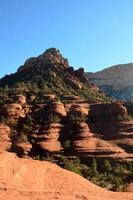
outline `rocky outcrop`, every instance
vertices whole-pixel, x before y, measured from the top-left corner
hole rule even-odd
[[[5,116],[9,118],[15,118],[16,119],[20,117],[25,117],[23,112],[22,111],[22,106],[20,104],[14,103],[13,104],[9,104],[5,105],[2,107],[2,111],[4,115]]]
[[[68,115],[71,115],[76,116],[74,115],[79,116],[88,116],[89,108],[88,104],[84,103],[78,103],[80,104],[75,104],[67,105],[66,108],[69,112]]]
[[[0,178],[0,199],[3,200],[9,199],[7,200],[30,200],[28,199],[37,200],[45,200],[43,199],[52,200],[56,199],[61,200],[89,200],[87,199],[96,200],[132,200],[133,193],[121,192],[112,192],[105,189],[99,187],[93,184],[82,177],[78,175],[67,170],[61,168],[55,164],[49,162],[43,161],[37,161],[29,159],[20,159],[14,154],[5,152],[0,155],[0,171],[1,169]]]
[[[29,111],[29,108],[27,107],[23,108],[25,107],[22,107],[22,105],[18,103],[11,103],[13,104],[8,104],[4,105],[1,109],[1,115],[10,119],[15,119],[24,118]]]
[[[63,57],[58,49],[54,48],[49,48],[51,49],[47,49],[44,53],[37,57],[34,57],[30,58],[27,60],[26,61],[22,67],[21,65],[18,69],[18,73],[19,72],[23,70],[30,68],[28,67],[32,67],[36,64],[43,64],[41,63],[48,64],[57,64],[61,65],[66,68],[70,67],[69,66],[68,60],[65,58],[63,58]]]
[[[26,97],[23,95],[17,95],[16,98],[17,103],[21,105],[27,104],[26,103]]]
[[[116,146],[122,149],[128,154],[128,159],[132,158],[133,154],[132,148],[133,144],[133,121],[131,120],[127,120],[126,122],[127,112],[126,108],[119,103],[112,103],[106,104],[108,103],[104,104],[94,104],[90,106],[90,110],[88,120],[89,118],[89,124],[91,131],[97,134],[104,140],[105,140],[111,144]]]
[[[5,124],[1,123],[0,124],[0,152],[2,152],[9,149],[11,147],[11,143],[10,136],[11,131],[9,126]]]
[[[78,96],[74,95],[65,95],[61,98],[64,100],[71,101],[80,100],[82,99]]]
[[[103,120],[103,121],[107,120],[105,121],[117,120],[118,117],[121,117],[122,118],[127,116],[127,109],[120,103],[115,102],[113,103],[102,103],[94,104],[90,105],[89,117],[91,121],[91,119],[94,121],[98,121]]]
[[[61,124],[57,123],[50,123],[52,124],[45,125],[37,132],[39,133],[33,133],[31,136],[33,140],[34,138],[35,143],[35,147],[37,147],[37,149],[42,151],[45,152],[60,152],[62,149],[60,141],[59,142],[60,133],[62,126]]]
[[[51,101],[49,100],[54,100],[56,97],[56,95],[52,94],[47,94],[43,96],[44,100],[49,101],[47,100]]]
[[[52,114],[56,115],[60,117],[65,117],[67,114],[63,103],[59,102],[54,102],[50,104],[48,108],[48,114]]]
[[[21,126],[19,131],[16,131],[16,135],[13,136],[13,143],[12,148],[14,152],[21,156],[28,155],[32,152],[37,152],[37,154],[46,153],[48,152],[52,154],[59,153],[63,150],[66,153],[70,155],[76,155],[82,157],[97,157],[117,159],[126,160],[133,158],[132,151],[133,139],[132,135],[133,131],[133,122],[119,121],[119,117],[122,119],[127,116],[127,111],[125,107],[121,104],[116,102],[110,103],[96,103],[90,104],[86,101],[84,101],[76,96],[71,96],[67,95],[62,97],[63,103],[59,101],[55,101],[56,96],[51,94],[44,94],[45,104],[38,104],[35,106],[31,106],[30,112],[29,122],[28,122],[27,113],[29,113],[29,109],[28,105],[23,102],[25,101],[19,102],[23,105],[17,103],[7,104],[2,107],[1,111],[8,119],[21,121],[21,123],[30,123],[32,122],[31,128],[28,127],[28,137],[26,142],[19,140],[21,131],[23,133],[23,124]],[[63,145],[66,140],[70,141],[69,151]],[[22,100],[26,99],[19,95],[20,99]],[[31,125],[26,124],[27,127]],[[17,140],[14,140],[16,136]]]
[[[97,135],[92,133],[91,132],[87,124],[85,123],[79,123],[75,128],[73,135],[75,136],[73,141],[72,146],[73,151],[72,153],[77,155],[80,156],[84,156],[93,157],[91,156],[100,157],[98,156],[105,158],[103,157],[121,158],[126,158],[127,156],[124,150],[123,150],[117,146],[116,146],[105,141],[95,136]]]
[[[75,80],[70,78],[66,78],[65,81],[66,83],[76,90],[78,90],[82,89],[83,85],[83,84],[78,81],[75,79]]]
[[[22,156],[28,155],[32,148],[32,146],[29,142],[19,141],[15,141],[13,145],[13,151],[17,153],[17,155]]]
[[[80,68],[77,70],[75,70],[75,75],[80,78],[84,76],[84,68]]]

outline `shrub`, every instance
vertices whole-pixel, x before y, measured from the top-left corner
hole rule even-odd
[[[59,123],[61,121],[60,116],[59,118],[56,114],[52,114],[52,113],[48,115],[48,122],[53,123]]]
[[[64,149],[69,149],[71,146],[71,141],[69,140],[67,140],[63,142],[63,145]]]
[[[91,176],[93,176],[97,175],[98,171],[97,170],[98,165],[97,167],[97,162],[95,158],[93,158],[91,165]]]
[[[80,113],[72,113],[74,114],[70,114],[69,117],[69,121],[73,122],[77,122],[75,121],[80,122],[86,122],[87,118],[88,117],[84,114]]]
[[[24,142],[28,142],[28,138],[27,135],[26,135],[23,133],[21,133],[19,139],[20,141]]]
[[[26,124],[23,124],[22,131],[26,133],[31,131],[32,129],[33,128]]]
[[[104,160],[104,161],[103,165],[105,170],[108,172],[110,172],[112,169],[112,167],[109,161],[110,160]]]

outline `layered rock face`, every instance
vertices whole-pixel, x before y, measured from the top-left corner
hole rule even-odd
[[[92,104],[90,107],[89,117],[93,120],[94,118],[94,121],[100,121],[100,119],[103,119],[103,121],[110,121],[114,119],[117,119],[118,116],[122,117],[127,116],[127,111],[125,107],[120,103],[104,103],[100,104]]]
[[[0,199],[3,200],[7,199],[12,200],[27,200],[31,199],[36,200],[52,200],[56,199],[61,200],[89,200],[87,199],[96,200],[122,200],[120,199],[132,200],[132,192],[128,193],[112,192],[108,191],[93,184],[82,177],[76,174],[61,168],[55,164],[49,162],[43,161],[34,161],[36,160],[18,158],[15,154],[5,152],[0,155],[0,171],[1,169],[0,178],[1,182],[0,183]]]
[[[21,105],[17,103],[12,103],[14,104],[8,104],[3,106],[2,108],[2,112],[4,115],[5,116],[9,118],[17,119],[21,117],[22,118],[24,118],[26,116],[23,109]]]
[[[123,118],[127,116],[127,112],[126,108],[119,103],[104,103],[90,104],[75,96],[64,96],[62,102],[56,101],[56,96],[48,94],[44,96],[45,104],[39,104],[35,106],[30,106],[30,111],[26,115],[23,112],[24,107],[28,107],[24,100],[24,105],[19,104],[15,102],[7,105],[2,106],[2,112],[4,110],[4,114],[6,113],[8,117],[7,123],[10,123],[10,120],[14,120],[18,123],[17,127],[12,129],[12,150],[20,156],[28,156],[34,154],[38,154],[47,155],[48,153],[53,154],[57,154],[64,153],[69,156],[90,157],[98,157],[115,159],[122,160],[127,160],[133,158],[132,145],[133,122],[119,121],[118,119],[119,117]],[[6,135],[6,140],[10,142],[10,136],[8,136],[9,130],[9,126],[0,124],[4,131],[2,135]],[[69,148],[66,149],[65,145],[64,144],[69,142]],[[65,102],[67,98],[67,103]]]
[[[100,105],[102,104],[94,105],[96,104],[91,105],[92,108],[90,112],[90,130],[100,135],[101,138],[107,141],[111,144],[112,144],[116,145],[124,150],[128,153],[130,153],[129,156],[130,157],[131,156],[132,158],[132,152],[133,152],[132,148],[133,142],[133,122],[132,120],[124,121],[121,120],[127,116],[127,109],[120,104],[116,103],[109,103],[111,104],[106,104]]]
[[[59,102],[55,102],[51,103],[47,110],[48,110],[47,113],[48,111],[48,115],[53,114],[54,114],[60,117],[65,117],[67,114],[63,103]]]
[[[4,105],[0,108],[0,114],[6,118],[13,119],[13,120],[21,118],[25,118],[26,116],[30,111],[29,105],[28,107],[26,104],[26,97],[22,95],[19,95],[15,96],[15,101],[14,103],[10,103],[9,105],[9,103]]]
[[[35,146],[41,151],[45,153],[48,152],[60,152],[62,149],[60,141],[58,141],[59,137],[60,137],[60,133],[62,126],[61,124],[57,123],[51,123],[47,125],[44,125],[39,132],[35,134],[34,132],[31,136],[33,140],[34,138],[35,144]]]
[[[108,158],[110,157],[115,158],[120,158],[128,156],[129,155],[126,155],[125,151],[118,147],[119,146],[113,145],[101,139],[95,134],[91,133],[89,128],[87,124],[85,123],[81,123],[77,125],[76,130],[74,133],[76,132],[75,137],[73,142],[72,147],[74,151],[73,154],[76,154],[80,156],[86,156],[86,155],[90,157],[95,156],[100,157],[100,156]]]

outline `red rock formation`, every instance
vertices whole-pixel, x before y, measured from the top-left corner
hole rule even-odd
[[[16,152],[18,156],[19,154],[20,156],[23,155],[28,155],[28,154],[30,151],[32,147],[32,146],[29,142],[19,141],[15,141],[13,147],[14,152]]]
[[[51,113],[58,115],[60,117],[65,117],[67,114],[63,103],[59,102],[55,102],[51,103],[48,110],[48,114],[52,114]]]
[[[90,156],[100,157],[105,157],[120,158],[124,158],[128,157],[124,150],[123,150],[117,146],[109,143],[99,138],[97,138],[95,134],[91,133],[89,128],[87,124],[83,123],[79,123],[75,128],[75,130],[73,134],[74,136],[74,140],[72,144],[72,150],[73,148],[72,154],[75,154],[81,156],[85,156],[92,157]]]
[[[42,132],[34,133],[30,136],[35,140],[35,146],[37,146],[41,151],[48,152],[60,152],[62,149],[60,141],[58,141],[59,137],[60,137],[60,133],[62,126],[61,124],[57,123],[51,123],[51,124],[44,126],[40,131]]]
[[[123,117],[127,116],[127,109],[123,106],[122,105],[122,104],[115,102],[113,103],[102,103],[94,104],[90,105],[90,108],[89,117],[92,118],[97,121],[101,119],[102,118],[107,118],[104,120],[116,119],[118,116]]]
[[[119,192],[114,192],[108,191],[93,184],[82,177],[76,174],[61,168],[55,164],[49,162],[43,161],[37,161],[29,159],[20,159],[13,154],[7,152],[0,155],[0,171],[1,169],[0,178],[0,200],[31,200],[29,199],[36,200],[52,200],[56,199],[61,200],[102,200],[133,200],[133,193]]]
[[[65,82],[73,88],[77,90],[78,90],[82,89],[83,85],[82,83],[75,79],[75,80],[70,78],[66,78],[65,81]]]
[[[27,60],[26,61],[23,66],[20,66],[17,71],[20,72],[23,70],[28,69],[30,67],[36,66],[35,65],[36,63],[43,64],[41,63],[48,64],[57,64],[61,65],[66,68],[70,67],[69,66],[68,60],[65,58],[63,58],[63,57],[58,49],[54,48],[49,48],[51,49],[47,49],[44,53],[37,57],[34,57],[30,58]]]
[[[85,104],[81,103],[79,104],[73,104],[69,110],[69,114],[76,114],[80,116],[84,116],[82,115],[87,116],[88,115],[88,111],[89,111],[88,105],[84,103]]]
[[[44,100],[54,100],[56,97],[56,95],[52,94],[47,94],[43,96]]]
[[[13,119],[24,118],[26,115],[25,111],[20,104],[16,103],[11,103],[13,104],[7,104],[2,107],[1,111],[4,116],[8,118]]]
[[[16,98],[18,104],[22,105],[26,104],[26,97],[22,95],[17,95]]]

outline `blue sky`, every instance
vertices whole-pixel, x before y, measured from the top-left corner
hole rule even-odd
[[[133,0],[0,0],[0,77],[6,74],[14,73],[18,67],[29,57],[36,56],[42,53],[46,49],[50,47],[55,47],[59,49],[63,55],[69,59],[69,63],[76,68],[80,67],[84,67],[86,71],[97,71],[115,64],[133,62]]]

